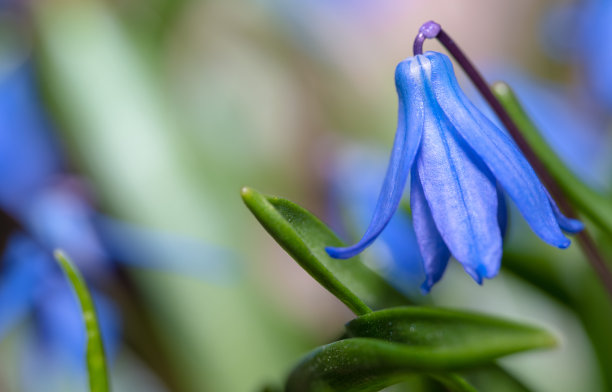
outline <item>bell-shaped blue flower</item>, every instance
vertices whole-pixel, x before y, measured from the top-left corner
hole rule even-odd
[[[566,248],[571,243],[561,231],[576,232],[584,228],[580,222],[563,216],[529,164],[509,135],[496,126],[468,100],[456,81],[452,65],[447,56],[436,52],[429,52],[403,60],[397,67],[395,77],[399,100],[399,113],[398,126],[390,161],[380,195],[370,224],[363,237],[357,244],[344,248],[326,248],[327,252],[334,258],[349,258],[361,252],[378,237],[397,209],[410,173],[411,181],[410,200],[414,227],[423,260],[426,279],[421,289],[426,292],[441,278],[451,255],[457,259],[472,278],[480,284],[484,278],[493,278],[499,271],[502,252],[502,229],[505,223],[502,189],[509,195],[535,233],[546,242],[560,248]]]

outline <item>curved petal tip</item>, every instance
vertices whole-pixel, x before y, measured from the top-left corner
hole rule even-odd
[[[569,239],[565,238],[565,241],[561,242],[555,245],[561,249],[565,249],[569,247],[571,243],[571,241]]]
[[[352,246],[350,247],[326,247],[325,250],[330,257],[337,259],[347,259],[356,256],[364,250],[366,246]]]
[[[558,219],[558,222],[562,230],[569,233],[577,233],[583,230],[584,230],[584,224],[580,221],[576,219],[568,218],[564,218],[566,219],[562,221]]]
[[[434,284],[434,283],[431,279],[427,279],[421,286],[420,289],[422,294],[424,295],[429,294],[430,291]]]
[[[485,278],[490,279],[497,275],[498,270],[488,271],[485,265],[481,264],[476,267],[475,269],[470,267],[464,267],[466,273],[472,277],[477,284],[482,285]]]

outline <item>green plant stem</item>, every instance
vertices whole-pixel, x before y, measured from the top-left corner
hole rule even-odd
[[[83,278],[80,273],[68,257],[61,250],[55,250],[54,255],[72,287],[78,299],[80,304],[85,325],[87,340],[86,356],[90,388],[90,392],[106,392],[110,391],[106,361],[102,339],[94,304],[88,289]]]

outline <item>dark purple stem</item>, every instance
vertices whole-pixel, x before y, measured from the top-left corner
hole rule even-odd
[[[503,124],[556,202],[563,213],[567,216],[576,216],[574,209],[552,176],[527,142],[512,119],[495,96],[486,81],[454,41],[445,32],[438,23],[430,21],[422,25],[415,40],[413,49],[415,55],[422,54],[424,40],[436,38],[449,52],[463,69]],[[579,243],[592,267],[598,275],[611,298],[612,298],[612,274],[596,246],[586,228],[576,235]]]

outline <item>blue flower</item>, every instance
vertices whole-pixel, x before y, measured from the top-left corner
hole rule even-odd
[[[612,105],[612,73],[610,66],[612,59],[612,53],[610,49],[612,44],[612,2],[608,0],[584,0],[584,1],[559,4],[553,7],[542,23],[543,31],[544,50],[557,60],[566,61],[572,61],[583,72],[588,92],[593,100],[590,104],[594,106],[598,106],[608,112]]]
[[[493,278],[499,271],[502,252],[502,228],[505,224],[502,189],[509,195],[535,233],[546,242],[560,248],[566,248],[570,243],[561,230],[576,232],[584,228],[580,222],[563,216],[527,161],[511,138],[488,119],[468,100],[456,81],[452,65],[447,56],[432,51],[403,60],[397,67],[395,77],[399,100],[398,126],[387,172],[373,217],[362,239],[355,245],[344,248],[325,248],[331,257],[349,258],[361,252],[379,236],[397,209],[410,173],[411,181],[410,200],[414,227],[424,264],[426,279],[421,288],[426,292],[442,277],[451,254],[461,263],[467,273],[480,285],[484,278]]]
[[[592,0],[587,2],[582,14],[579,23],[579,32],[578,37],[580,41],[578,56],[580,56],[581,64],[585,69],[588,85],[595,96],[608,109],[612,108],[612,72],[610,68],[612,61],[612,52],[611,48],[612,42],[612,2],[608,0]]]
[[[67,378],[76,384],[86,379],[85,354],[86,335],[78,302],[60,269],[52,257],[53,250],[59,247],[71,255],[90,287],[95,302],[106,352],[111,364],[121,348],[122,322],[119,308],[108,295],[122,285],[116,270],[121,266],[154,268],[203,278],[216,283],[233,283],[239,271],[237,256],[230,250],[180,236],[157,232],[118,222],[99,214],[91,205],[86,186],[74,176],[66,173],[61,152],[38,96],[31,64],[27,61],[7,71],[0,80],[0,208],[0,224],[12,223],[12,232],[3,227],[4,252],[0,259],[0,341],[25,321],[30,319],[32,328],[23,337],[23,390],[45,391],[64,390]],[[61,386],[55,387],[54,380]]]
[[[329,212],[334,230],[347,238],[353,238],[361,234],[363,229],[368,225],[372,209],[376,206],[378,194],[386,167],[386,153],[378,149],[362,146],[343,146],[325,171],[329,192]],[[413,299],[417,300],[421,295],[417,288],[424,278],[422,262],[410,215],[405,207],[400,209],[389,222],[384,232],[382,232],[376,244],[371,247],[370,256],[363,259],[366,264],[382,276],[401,292]]]

